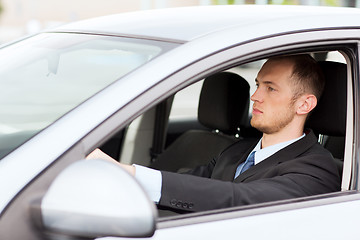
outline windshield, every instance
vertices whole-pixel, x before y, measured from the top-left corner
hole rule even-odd
[[[75,107],[116,80],[174,46],[174,44],[145,40],[84,34],[48,33],[38,35],[0,49],[0,159],[17,147]]]

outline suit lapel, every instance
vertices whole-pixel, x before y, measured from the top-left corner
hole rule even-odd
[[[255,146],[259,140],[253,139],[251,140],[242,140],[236,143],[227,149],[221,154],[217,160],[216,165],[212,173],[211,178],[216,179],[227,181],[234,181],[235,172],[237,167],[240,163],[245,161],[250,152]]]
[[[304,152],[317,142],[316,136],[311,130],[305,137],[299,140],[280,150],[274,154],[264,160],[258,164],[257,164],[238,176],[233,182],[242,182],[256,174],[261,176],[265,172],[270,168],[277,165],[281,163],[295,158]]]
[[[227,164],[224,168],[222,180],[229,181],[233,181],[234,179],[235,173],[238,166],[240,164],[244,162],[249,154],[250,154],[250,151],[246,151],[248,152],[243,152],[242,154],[238,156],[234,156],[229,164]]]

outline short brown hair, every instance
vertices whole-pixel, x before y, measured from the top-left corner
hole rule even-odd
[[[321,69],[317,63],[315,59],[313,59],[310,55],[306,54],[299,54],[297,55],[290,55],[274,57],[269,59],[269,61],[291,61],[293,64],[292,76],[291,77],[293,85],[294,100],[306,93],[310,93],[315,95],[315,97],[319,100],[323,91],[325,83],[324,77]]]

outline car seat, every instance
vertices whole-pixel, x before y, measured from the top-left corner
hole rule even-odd
[[[336,62],[322,61],[319,64],[323,72],[325,79],[325,86],[324,91],[316,107],[307,120],[306,126],[314,130],[315,133],[319,135],[319,142],[333,154],[341,177],[342,175],[342,170],[344,154],[346,125],[347,93],[347,69],[346,64]]]
[[[205,79],[201,90],[198,111],[198,121],[211,130],[189,130],[181,135],[161,154],[157,158],[150,166],[151,168],[168,171],[179,172],[196,167],[207,163],[227,147],[239,139],[235,135],[240,133],[241,128],[246,126],[248,122],[250,96],[249,91],[250,87],[246,80],[237,74],[229,72],[222,72],[213,75]]]

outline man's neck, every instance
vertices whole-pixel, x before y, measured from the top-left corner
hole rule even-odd
[[[263,148],[271,146],[279,143],[288,141],[294,139],[298,138],[303,135],[303,129],[297,129],[299,130],[287,131],[282,131],[274,133],[269,134],[263,133],[261,148]]]

